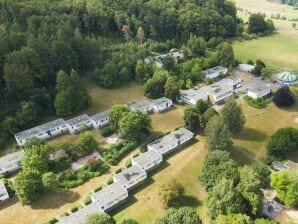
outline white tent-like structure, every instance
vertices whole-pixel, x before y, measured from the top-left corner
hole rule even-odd
[[[298,79],[297,75],[296,75],[291,72],[288,71],[280,73],[277,75],[277,80],[280,85],[287,86],[293,85],[297,80]]]

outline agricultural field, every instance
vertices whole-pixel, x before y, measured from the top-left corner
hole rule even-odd
[[[276,31],[274,35],[260,38],[254,40],[236,41],[234,44],[235,57],[245,63],[249,59],[255,60],[260,59],[264,61],[274,72],[279,72],[287,68],[298,71],[298,63],[297,65],[298,57],[298,41],[297,43],[298,35],[298,29],[292,28],[293,21],[288,21],[291,19],[298,19],[298,11],[286,5],[271,3],[265,0],[250,1],[248,0],[235,0],[237,7],[242,10],[238,12],[239,16],[247,20],[250,11],[255,13],[259,12],[264,13],[269,17],[278,13],[282,16],[284,16],[289,20],[274,20]]]

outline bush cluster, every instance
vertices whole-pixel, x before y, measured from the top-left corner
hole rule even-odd
[[[119,142],[110,146],[110,148],[105,150],[103,153],[104,160],[109,164],[111,165],[115,165],[128,153],[134,148],[137,146],[136,142],[132,141],[125,140],[120,142]]]
[[[80,185],[84,183],[90,179],[101,175],[107,171],[109,167],[107,164],[97,160],[96,164],[88,165],[85,166],[75,171],[69,171],[64,173],[59,179],[59,186],[65,188],[72,188]]]
[[[265,108],[268,104],[272,102],[272,99],[270,98],[260,98],[254,99],[248,96],[245,96],[244,99],[247,104],[257,109],[261,109]]]

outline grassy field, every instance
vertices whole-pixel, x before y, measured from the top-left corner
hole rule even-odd
[[[236,58],[244,62],[245,62],[249,59],[255,60],[260,59],[264,61],[272,69],[278,73],[286,68],[295,69],[298,73],[298,63],[297,65],[298,57],[298,29],[291,28],[293,22],[284,20],[274,20],[276,28],[276,34],[270,36],[248,41],[234,42],[234,49]],[[268,2],[267,0],[257,0],[253,1],[249,0],[235,0],[237,7],[243,9],[237,13],[238,15],[246,20],[249,16],[249,12],[258,12],[265,13],[269,17],[273,14],[279,13],[282,16],[286,16],[287,19],[291,19],[298,18],[298,11],[286,5],[282,5]]]
[[[85,113],[92,114],[98,112],[106,110],[111,108],[114,104],[130,103],[145,99],[143,88],[142,86],[136,83],[131,83],[119,88],[113,89],[104,89],[95,84],[95,82],[88,77],[87,77],[83,80],[85,86],[88,91],[88,92],[92,99],[92,102],[91,107],[84,111],[82,112]]]
[[[298,115],[298,105],[294,106],[289,109],[281,109],[276,107],[273,103],[269,104],[265,110],[259,110],[251,107],[243,101],[241,103],[247,121],[244,128],[241,133],[233,138],[234,144],[248,152],[255,157],[260,159],[266,157],[266,146],[268,138],[276,131],[280,128],[286,127],[290,126],[298,128],[298,124],[295,123],[294,120]]]

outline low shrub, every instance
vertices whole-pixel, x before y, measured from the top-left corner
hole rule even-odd
[[[43,224],[53,224],[58,223],[58,220],[55,218],[54,218],[50,220]]]
[[[69,158],[62,158],[56,161],[57,160],[50,160],[49,163],[49,170],[50,170],[55,173],[59,173],[69,168],[70,166],[70,162]]]
[[[109,167],[107,164],[99,160],[94,164],[94,162],[91,166],[90,164],[83,167],[73,172],[74,171],[69,171],[64,173],[59,179],[59,185],[61,188],[65,188],[67,189],[75,187],[81,185],[86,182],[90,179],[101,175],[107,171]]]
[[[107,181],[107,185],[109,185],[113,183],[114,181],[113,180],[113,176],[109,176],[109,177]]]
[[[78,209],[78,206],[75,206],[71,208],[71,212],[73,213],[77,211],[78,211],[79,207]]]
[[[8,179],[5,178],[4,175],[0,174],[0,180],[2,181],[6,188],[9,196],[12,197],[15,195],[15,190],[14,190],[12,182]]]
[[[106,127],[105,127],[101,129],[100,128],[100,133],[103,137],[107,137],[113,134],[115,132],[108,126]]]
[[[105,150],[103,153],[104,160],[109,164],[111,165],[115,165],[126,155],[133,149],[136,147],[137,143],[133,141],[124,140],[124,141],[119,142],[110,146],[110,148]]]
[[[132,160],[130,159],[125,162],[125,167],[128,168],[132,166]]]
[[[116,168],[115,174],[117,174],[121,172],[122,170],[122,168],[118,168],[117,170]]]
[[[91,197],[91,194],[89,194],[85,197],[84,202],[85,203],[83,204],[88,205],[92,203]]]
[[[143,145],[140,147],[140,151],[143,153],[147,151],[147,145]]]
[[[96,187],[94,190],[94,192],[97,192],[101,190],[102,188],[101,184],[100,186]]]

